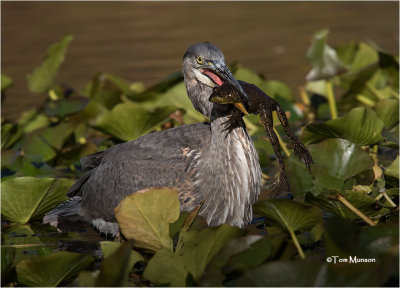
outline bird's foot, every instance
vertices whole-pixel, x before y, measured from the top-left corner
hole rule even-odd
[[[312,174],[311,169],[311,164],[313,164],[314,163],[311,155],[308,150],[302,143],[298,142],[294,143],[292,143],[293,145],[294,150],[294,154],[298,157],[300,161],[304,163],[308,169],[310,173],[311,174]]]

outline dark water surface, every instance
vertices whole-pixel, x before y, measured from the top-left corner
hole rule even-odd
[[[269,79],[279,80],[289,85],[295,94],[310,68],[305,55],[313,33],[322,28],[331,29],[329,43],[333,46],[352,40],[372,40],[389,52],[398,54],[399,2],[378,2],[1,2],[2,16],[1,46],[2,72],[15,81],[15,86],[9,90],[2,107],[2,118],[17,119],[21,111],[40,105],[46,95],[35,95],[28,92],[25,76],[39,65],[48,46],[60,40],[64,33],[72,33],[75,38],[69,49],[66,60],[61,68],[57,83],[66,83],[80,91],[97,71],[113,73],[130,81],[142,81],[148,86],[181,69],[181,59],[186,49],[192,44],[208,40],[219,46],[224,53],[228,63],[238,60],[241,64],[264,75]]]

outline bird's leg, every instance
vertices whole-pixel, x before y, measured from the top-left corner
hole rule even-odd
[[[273,123],[272,108],[264,106],[260,108],[260,116],[262,124],[263,125],[267,135],[269,138],[274,150],[276,156],[278,161],[279,171],[279,176],[277,180],[274,184],[273,194],[277,194],[282,190],[286,188],[286,192],[290,192],[290,186],[289,182],[284,165],[283,158],[280,151],[279,141],[277,136],[273,130]]]
[[[274,107],[277,113],[278,118],[280,121],[294,149],[294,154],[306,165],[311,175],[311,164],[313,164],[313,160],[308,150],[297,138],[294,134],[290,127],[288,120],[284,111],[278,103],[274,101],[275,107]]]

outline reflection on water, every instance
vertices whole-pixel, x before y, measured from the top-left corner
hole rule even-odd
[[[295,94],[309,69],[305,54],[313,33],[322,28],[330,28],[330,42],[333,46],[347,41],[372,39],[389,52],[398,54],[398,2],[376,2],[166,2],[2,2],[2,72],[14,79],[15,85],[8,93],[3,106],[3,117],[16,119],[21,111],[40,104],[46,95],[33,95],[27,91],[25,76],[39,64],[48,46],[60,40],[63,33],[76,35],[58,78],[58,83],[66,83],[80,91],[97,71],[114,73],[131,81],[144,81],[145,85],[150,85],[181,69],[181,60],[184,52],[191,44],[207,40],[217,44],[225,54],[228,63],[238,60],[241,64],[263,74],[269,79],[278,80],[290,85]]]

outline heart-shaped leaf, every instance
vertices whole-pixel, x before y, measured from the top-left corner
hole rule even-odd
[[[63,284],[67,284],[77,276],[80,271],[89,267],[93,262],[93,257],[88,255],[78,253],[66,252],[56,252],[48,255],[28,258],[18,263],[16,267],[18,283],[22,285],[40,287],[46,287],[50,286],[54,287]]]
[[[107,113],[96,123],[96,127],[101,130],[122,140],[127,141],[133,140],[143,135],[147,134],[164,123],[169,119],[169,115],[177,108],[171,107],[160,107],[152,110],[148,110],[138,104],[131,102],[126,102],[115,106],[111,111]]]
[[[73,39],[73,35],[65,35],[60,42],[55,44],[50,47],[44,60],[41,66],[35,69],[33,73],[27,76],[28,86],[30,91],[36,93],[43,93],[50,89],[57,75],[58,70],[60,66],[64,60],[67,49],[70,43]]]
[[[169,224],[174,222],[178,219],[179,215],[180,206],[176,190],[167,188],[153,188],[140,191],[130,195],[123,199],[115,209],[115,216],[118,222],[120,228],[123,234],[126,238],[134,240],[134,246],[152,251],[156,251],[162,248],[167,248],[172,250],[172,241],[169,235]]]
[[[358,145],[370,145],[379,143],[379,141],[383,140],[382,131],[384,124],[377,116],[375,112],[368,108],[359,107],[353,109],[344,116],[336,119],[327,121],[319,124],[313,123],[306,126],[303,140],[307,143],[317,143],[327,138],[341,138],[346,139]]]
[[[1,192],[2,210],[2,214],[4,218],[10,221],[20,223],[26,223],[30,221],[39,219],[46,213],[63,201],[67,199],[66,194],[69,187],[73,184],[73,180],[67,179],[42,178],[26,177],[19,177],[13,179],[7,180],[1,183],[2,193]]]
[[[376,106],[376,111],[377,115],[381,120],[384,124],[386,129],[389,130],[398,125],[399,121],[399,100],[397,99],[382,99]]]

